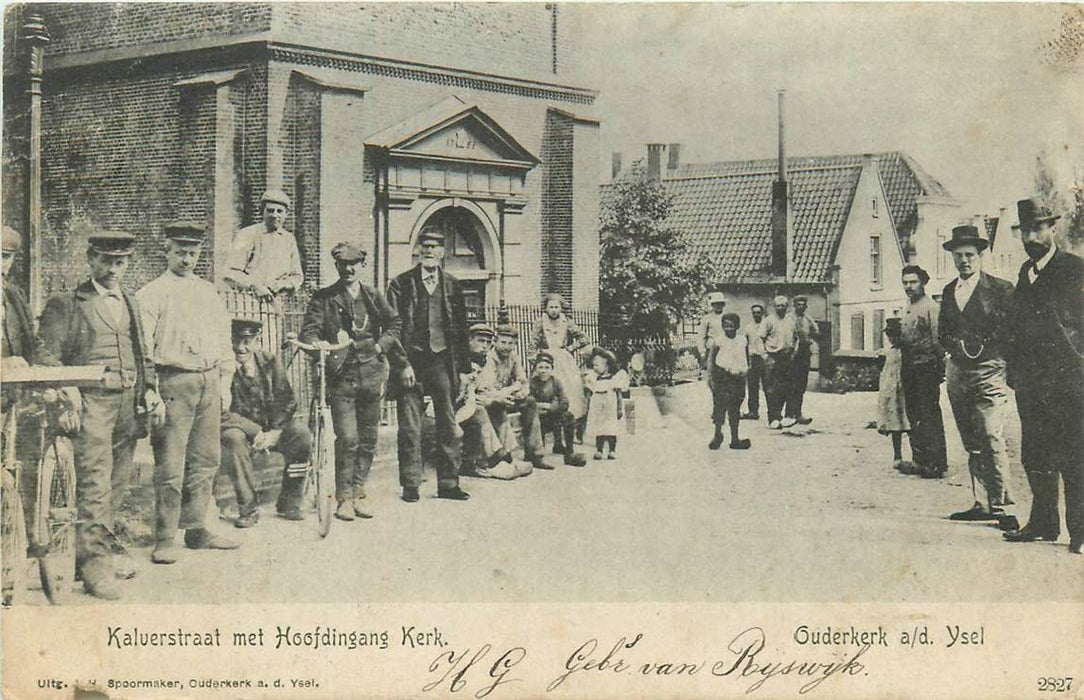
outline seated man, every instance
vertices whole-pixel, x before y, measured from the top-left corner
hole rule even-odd
[[[280,359],[254,346],[262,328],[262,322],[246,319],[232,319],[232,341],[237,367],[231,385],[232,405],[223,416],[221,431],[222,464],[234,484],[240,514],[235,524],[239,528],[252,527],[258,520],[258,500],[253,464],[253,452],[274,450],[283,455],[286,464],[276,510],[280,516],[289,520],[301,520],[300,502],[306,465],[310,457],[311,435],[307,427],[294,416],[296,405],[294,395]]]
[[[498,428],[485,408],[493,387],[492,380],[496,372],[490,365],[493,359],[489,351],[495,334],[492,328],[482,322],[471,326],[468,337],[468,352],[471,364],[470,372],[460,374],[460,393],[456,403],[456,421],[463,431],[463,457],[461,471],[463,475],[511,480],[530,473],[533,467],[529,464],[515,465],[511,452],[516,446],[515,438],[504,422]]]
[[[586,465],[586,459],[582,454],[574,452],[573,439],[574,419],[569,410],[569,403],[563,387],[554,375],[555,363],[552,353],[542,350],[535,359],[535,371],[529,382],[530,397],[535,401],[539,426],[539,448],[545,434],[552,432],[554,436],[553,454],[563,454],[565,465],[582,467]]]
[[[544,462],[542,455],[543,448],[536,401],[530,394],[529,380],[516,351],[518,334],[511,325],[501,325],[496,328],[495,347],[489,353],[480,378],[480,386],[484,392],[483,400],[494,427],[510,451],[517,445],[508,418],[509,413],[518,412],[524,444],[524,458],[533,468],[552,470],[553,466]]]

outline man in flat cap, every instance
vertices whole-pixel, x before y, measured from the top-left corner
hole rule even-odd
[[[254,453],[276,451],[286,460],[276,511],[281,517],[291,520],[301,520],[300,503],[306,464],[309,460],[312,440],[310,430],[295,417],[296,401],[284,367],[278,357],[258,347],[263,323],[255,319],[235,318],[232,322],[232,342],[236,366],[231,385],[232,402],[229,410],[223,414],[221,431],[222,463],[234,486],[239,512],[235,525],[239,528],[251,527],[258,522],[259,504],[253,465]]]
[[[436,468],[438,480],[438,498],[466,501],[470,496],[460,488],[458,478],[461,457],[460,442],[457,436],[453,402],[459,391],[458,382],[459,372],[468,367],[466,334],[467,328],[465,303],[462,288],[458,280],[440,268],[445,252],[445,235],[439,228],[424,227],[418,237],[419,264],[394,278],[388,286],[388,300],[402,321],[402,340],[409,362],[391,378],[391,393],[397,400],[399,470],[404,502],[416,502],[423,473],[421,449],[421,427],[424,395],[431,397],[436,418]]]
[[[747,377],[747,405],[748,411],[742,414],[741,419],[759,420],[760,395],[764,380],[764,373],[766,354],[760,332],[765,316],[765,310],[763,305],[756,303],[750,306],[751,321],[744,330],[749,350],[749,371]]]
[[[802,293],[793,297],[793,323],[797,338],[791,365],[791,376],[788,387],[788,393],[785,401],[784,416],[788,425],[794,423],[806,425],[813,420],[803,414],[804,396],[807,390],[812,354],[812,345],[820,340],[819,329],[816,322],[807,316],[808,297]]]
[[[3,367],[24,367],[28,365],[56,364],[55,358],[50,358],[40,340],[34,332],[34,319],[23,291],[16,285],[10,274],[17,254],[22,245],[21,234],[6,225],[2,227],[2,260],[3,282],[2,330],[3,334],[0,352]]]
[[[289,197],[279,189],[271,189],[264,192],[261,198],[262,221],[243,228],[235,233],[228,255],[224,279],[238,289],[250,290],[259,297],[269,299],[279,293],[297,290],[303,284],[303,274],[297,241],[294,234],[283,228],[291,203]]]
[[[948,394],[956,424],[968,457],[974,500],[972,508],[948,516],[956,521],[1009,520],[1005,509],[1013,503],[1007,488],[1008,462],[1003,435],[1003,422],[1009,394],[1005,374],[1006,331],[1013,290],[1011,283],[982,271],[982,254],[989,244],[972,224],[953,227],[951,239],[942,246],[951,252],[959,277],[948,283],[943,291],[937,325],[940,344],[950,357],[946,369]],[[976,481],[984,488],[988,499],[984,506],[973,489]]]
[[[77,535],[77,562],[86,592],[102,599],[117,599],[121,595],[115,579],[135,576],[135,565],[114,532],[115,517],[124,500],[134,474],[134,451],[137,440],[146,435],[146,419],[156,426],[165,420],[165,406],[155,390],[155,367],[147,351],[140,310],[135,298],[122,288],[122,281],[134,250],[134,235],[120,231],[90,235],[87,259],[91,275],[72,292],[49,298],[41,317],[40,335],[47,349],[65,365],[94,365],[106,367],[104,386],[83,388],[81,406],[81,430],[75,436],[78,520]]]
[[[351,347],[330,354],[327,365],[327,391],[336,439],[336,517],[345,521],[372,518],[372,510],[366,503],[365,486],[375,453],[381,406],[387,384],[390,366],[400,373],[406,365],[406,355],[399,341],[400,319],[386,298],[373,287],[360,281],[367,254],[358,245],[342,242],[331,250],[339,281],[314,293],[305,314],[300,335],[301,342],[329,345],[338,343],[345,333],[352,341]]]
[[[1004,533],[1009,542],[1053,541],[1059,537],[1058,476],[1060,471],[1065,494],[1065,519],[1070,538],[1070,553],[1081,554],[1084,543],[1084,366],[1084,260],[1060,249],[1055,241],[1057,215],[1035,198],[1018,201],[1021,238],[1029,260],[1022,265],[1015,289],[1011,329],[1013,340],[1009,357],[1009,380],[1015,390],[1022,431],[1021,457],[1033,496],[1028,523],[1022,528]]]
[[[790,301],[785,295],[777,295],[774,299],[774,311],[762,322],[760,334],[766,354],[765,364],[764,389],[766,398],[769,428],[774,429],[792,426],[796,421],[792,418],[783,416],[784,407],[789,395],[793,374],[793,357],[798,344],[798,335],[795,327],[794,316],[788,313]]]
[[[188,549],[235,549],[240,543],[208,530],[205,522],[215,476],[220,466],[221,414],[230,407],[230,387],[235,364],[231,343],[231,321],[224,304],[212,284],[195,274],[205,236],[202,225],[178,220],[165,226],[167,270],[137,292],[150,357],[154,360],[160,397],[167,403],[165,424],[152,432],[151,439],[155,460],[156,542],[151,561],[160,564],[173,564],[181,554],[174,540],[178,528],[185,529],[184,544]]]
[[[945,372],[945,353],[939,342],[938,323],[939,309],[937,303],[925,292],[930,276],[920,265],[910,264],[902,268],[901,280],[908,303],[901,324],[900,344],[902,363],[901,371],[906,415],[911,427],[909,437],[916,473],[926,478],[939,478],[947,472],[947,459],[943,418],[940,403],[940,388]]]

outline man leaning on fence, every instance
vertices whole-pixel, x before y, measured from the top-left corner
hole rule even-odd
[[[295,416],[296,400],[279,357],[256,347],[263,324],[258,320],[234,318],[232,322],[232,342],[236,364],[231,387],[232,406],[223,414],[221,431],[222,463],[234,486],[239,513],[235,525],[239,528],[251,527],[257,523],[259,502],[254,467],[254,453],[273,451],[282,455],[285,463],[276,510],[279,516],[289,520],[302,520],[300,504],[303,479],[310,454],[312,438],[308,428]]]
[[[236,288],[251,291],[259,297],[268,300],[280,293],[298,290],[303,282],[303,273],[295,235],[283,227],[291,204],[289,197],[282,190],[272,189],[264,192],[261,198],[261,209],[262,221],[239,230],[234,236],[228,255],[224,279]]]

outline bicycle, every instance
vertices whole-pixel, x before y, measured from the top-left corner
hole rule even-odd
[[[335,492],[335,438],[330,407],[326,398],[326,362],[328,354],[348,348],[352,342],[349,338],[325,347],[315,344],[307,344],[300,341],[291,333],[286,336],[283,344],[301,350],[317,353],[317,391],[310,404],[309,425],[312,436],[312,451],[309,462],[305,470],[305,482],[303,490],[303,504],[311,505],[317,512],[317,532],[322,539],[330,532]]]
[[[0,584],[3,606],[10,606],[25,594],[28,558],[37,558],[43,591],[51,604],[62,604],[71,592],[75,581],[77,512],[75,459],[71,440],[58,429],[58,418],[63,413],[81,408],[69,404],[55,388],[75,386],[101,386],[104,382],[105,368],[92,366],[10,368],[5,370],[3,380],[4,390],[18,394],[3,418],[3,452],[2,491],[0,495],[0,563]],[[37,426],[32,434],[33,443],[21,445],[32,449],[37,462],[36,485],[31,526],[33,551],[28,554],[27,526],[21,488],[23,465],[19,458],[19,423],[22,418],[31,418]]]

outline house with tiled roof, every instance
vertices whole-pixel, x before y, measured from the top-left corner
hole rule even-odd
[[[871,355],[881,348],[884,319],[902,311],[905,301],[899,281],[901,267],[912,259],[931,271],[933,292],[954,276],[950,263],[945,269],[940,246],[960,216],[960,202],[904,152],[874,154],[786,158],[782,178],[777,160],[679,164],[675,146],[648,146],[648,177],[657,177],[674,199],[669,221],[715,269],[714,285],[728,295],[728,308],[749,319],[749,307],[755,303],[767,305],[776,294],[805,294],[809,299],[809,315],[822,323],[832,354]],[[786,182],[785,227],[773,227],[773,189],[781,179]],[[661,166],[666,149],[671,151],[666,168]]]

